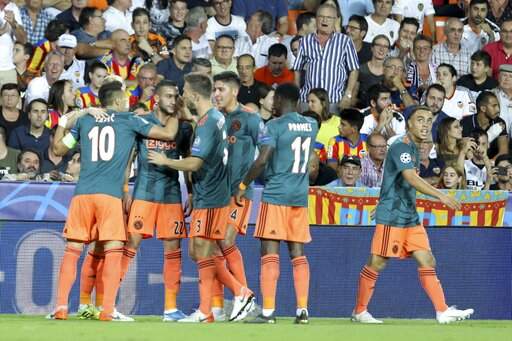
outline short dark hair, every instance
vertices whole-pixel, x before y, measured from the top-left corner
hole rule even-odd
[[[185,35],[180,35],[173,40],[171,49],[175,48],[177,46],[183,41],[187,40],[191,42],[192,42],[191,38]]]
[[[91,19],[94,15],[95,12],[99,10],[98,9],[94,7],[86,7],[81,10],[78,23],[79,23],[80,27],[85,28],[85,26],[89,24]]]
[[[407,119],[407,121],[413,117],[418,111],[427,111],[433,114],[432,110],[428,107],[424,105],[414,105],[410,113],[406,119]]]
[[[300,96],[299,92],[299,88],[295,85],[291,83],[283,83],[278,86],[275,90],[275,97],[279,97],[286,102],[292,106],[296,106]]]
[[[443,93],[443,96],[447,95],[446,94],[446,90],[442,85],[435,83],[429,86],[425,92],[425,96],[428,96],[428,93],[432,90],[436,90]]]
[[[286,46],[280,43],[276,43],[276,44],[271,45],[268,50],[268,58],[272,57],[270,56],[278,57],[285,56],[286,59],[287,57],[287,51],[288,53]]]
[[[488,0],[471,0],[469,6],[470,8],[475,5],[482,4],[488,5],[487,6],[488,9],[489,7],[489,5]]]
[[[482,130],[484,129],[477,128],[477,129],[471,131],[469,137],[472,138],[478,143],[479,138],[482,136],[488,137],[486,131]]]
[[[259,97],[260,98],[262,99],[267,97],[267,96],[271,91],[275,91],[275,89],[267,84],[262,83],[257,85],[257,93]]]
[[[479,50],[477,51],[471,55],[471,61],[476,61],[474,62],[482,61],[485,66],[490,67],[492,58],[490,54],[487,52],[483,50]]]
[[[155,93],[159,93],[162,88],[169,87],[176,87],[177,89],[177,84],[175,81],[166,79],[163,79],[157,84],[155,89]]]
[[[238,66],[238,61],[242,58],[250,58],[252,61],[253,66],[255,66],[255,60],[254,56],[253,56],[250,54],[243,54],[239,56],[238,56],[237,60],[237,64]]]
[[[450,64],[444,63],[440,63],[437,68],[444,67],[448,68],[449,71],[452,76],[453,77],[457,77],[457,72],[455,68]]]
[[[512,159],[510,155],[508,154],[503,154],[498,156],[497,156],[495,160],[494,164],[497,165],[503,161],[506,161],[512,164]]]
[[[194,58],[192,61],[192,66],[198,66],[207,67],[211,68],[212,66],[211,61],[205,58]]]
[[[192,90],[194,92],[198,94],[204,98],[210,98],[212,91],[213,86],[211,78],[201,73],[194,72],[186,75],[184,77],[185,82],[188,83]]]
[[[377,102],[379,97],[381,93],[391,93],[391,89],[388,87],[380,83],[379,83],[372,86],[368,89],[368,99],[371,104],[372,100],[376,102]]]
[[[21,93],[20,90],[17,84],[15,83],[7,83],[3,84],[0,90],[0,94],[7,90],[16,90],[20,96]]]
[[[89,66],[88,68],[88,72],[92,73],[97,69],[103,69],[107,71],[108,71],[108,69],[106,65],[102,62],[98,60],[94,60]]]
[[[41,156],[39,152],[35,150],[30,148],[26,148],[26,149],[21,150],[17,157],[17,163],[20,163],[22,160],[24,154],[29,153],[29,152],[34,154],[37,155],[40,163],[42,160]]]
[[[341,119],[348,122],[352,127],[356,127],[358,132],[362,128],[364,120],[363,114],[358,110],[353,108],[346,108],[348,109],[343,109],[340,113],[340,119]]]
[[[233,85],[237,88],[240,88],[241,85],[240,80],[237,74],[231,71],[225,71],[218,74],[213,77],[213,81],[215,82],[219,81]]]
[[[482,91],[478,96],[476,99],[476,106],[477,112],[480,112],[481,106],[484,106],[488,104],[490,98],[495,97],[493,98],[497,98],[497,96],[493,93],[489,91]]]
[[[64,22],[60,20],[56,19],[51,21],[50,21],[46,27],[44,37],[49,40],[47,41],[53,42],[57,41],[61,35],[67,32],[69,28],[68,27],[65,22]]]
[[[301,41],[299,40],[303,37],[299,35],[295,35],[291,40],[290,43],[290,48],[291,46],[291,45],[297,41]]]
[[[234,43],[232,44],[235,44],[235,40],[232,35],[228,34],[222,34],[215,39],[217,41],[222,38],[224,38],[228,39]]]
[[[427,41],[432,49],[433,43],[433,42],[431,38],[423,34],[418,34],[415,38],[413,42],[413,46],[415,46],[417,42],[422,41]]]
[[[368,30],[368,23],[364,16],[358,15],[352,15],[351,17],[350,15],[349,21],[356,21],[359,25],[360,30],[363,31],[367,32]]]
[[[34,50],[34,46],[30,43],[22,43],[18,41],[14,43],[17,44],[24,46],[23,47],[23,51],[24,55],[28,55],[30,56],[32,55]]]
[[[418,20],[415,18],[409,17],[405,17],[400,24],[399,31],[406,25],[414,25],[416,28],[416,32],[418,31],[420,26]]]
[[[34,104],[38,103],[42,103],[43,104],[47,107],[48,107],[48,103],[45,99],[41,98],[36,98],[29,103],[27,107],[27,113],[31,111]]]
[[[315,19],[315,14],[310,12],[305,12],[299,14],[296,19],[296,23],[297,31],[299,31],[301,30],[303,26],[310,24],[313,19]]]
[[[273,26],[274,26],[272,14],[266,11],[262,10],[258,10],[252,14],[256,15],[261,23],[261,30],[263,34],[270,34],[273,30]]]
[[[383,34],[377,34],[372,40],[371,45],[374,46],[375,46],[377,40],[380,39],[385,39],[388,43],[388,47],[392,46],[391,45],[390,39],[385,35]]]
[[[135,8],[132,14],[132,21],[137,17],[141,16],[145,16],[149,19],[150,18],[150,14],[148,10],[146,8],[140,7],[136,7],[138,8]]]
[[[121,82],[117,81],[114,81],[103,84],[100,88],[98,94],[99,99],[102,106],[105,107],[112,105],[119,92],[123,92],[122,87],[123,89],[123,85]]]

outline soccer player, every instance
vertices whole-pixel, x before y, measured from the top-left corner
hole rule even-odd
[[[216,257],[216,265],[224,268],[226,260],[229,269],[235,278],[243,287],[247,287],[247,282],[242,255],[236,244],[236,238],[237,234],[245,235],[249,219],[251,205],[252,189],[248,188],[241,206],[236,204],[234,196],[243,177],[247,172],[254,159],[259,134],[264,126],[258,114],[239,103],[237,99],[240,83],[238,75],[232,72],[226,71],[214,76],[214,98],[218,109],[225,114],[228,139],[228,160],[227,164],[231,198],[229,209],[228,222],[224,239],[219,241],[218,244],[222,252],[222,256]],[[222,314],[222,304],[223,300],[215,298],[224,296],[222,286],[213,296],[213,315]]]
[[[421,224],[416,209],[416,191],[435,197],[451,209],[460,209],[462,205],[453,198],[433,187],[418,175],[420,164],[419,145],[430,136],[433,118],[433,113],[428,107],[418,106],[411,112],[406,124],[407,133],[394,141],[388,151],[384,165],[384,172],[379,201],[376,211],[376,220],[377,224],[372,242],[370,258],[360,273],[357,301],[352,317],[354,322],[369,323],[383,323],[374,318],[367,310],[379,274],[384,268],[390,258],[400,258],[413,257],[417,262],[420,282],[433,304],[436,311],[436,318],[439,323],[448,323],[469,318],[474,309],[461,310],[447,306],[441,284],[436,274],[435,265],[435,259],[431,251],[428,238],[425,229]]]
[[[99,92],[100,103],[107,108],[106,116],[98,119],[88,116],[79,117],[71,131],[64,136],[65,129],[73,126],[76,117],[65,115],[60,118],[53,145],[55,154],[63,155],[80,141],[81,163],[81,172],[70,207],[63,234],[67,241],[67,244],[62,261],[59,276],[56,307],[54,311],[49,317],[55,319],[67,319],[69,293],[75,280],[77,269],[77,263],[85,243],[96,241],[102,244],[105,256],[101,281],[104,287],[103,309],[98,319],[107,321],[120,320],[113,307],[119,285],[121,260],[123,252],[123,246],[126,236],[121,199],[125,177],[124,171],[127,167],[137,134],[160,140],[173,140],[176,135],[177,122],[175,118],[169,117],[165,127],[157,126],[140,117],[128,112],[128,99],[118,81],[103,85]]]
[[[308,314],[307,307],[309,284],[309,266],[304,253],[304,244],[311,241],[308,220],[308,192],[309,186],[308,165],[309,161],[316,158],[314,147],[315,138],[318,131],[318,124],[313,118],[301,116],[296,110],[300,90],[293,84],[281,84],[275,91],[273,107],[273,114],[275,118],[268,122],[259,141],[260,147],[259,155],[240,184],[236,199],[238,204],[242,203],[248,186],[265,170],[265,183],[254,236],[261,240],[261,263],[260,282],[263,299],[263,312],[250,323],[276,323],[274,314],[277,283],[279,276],[279,255],[280,241],[287,242],[292,263],[296,296],[297,300],[296,323],[304,324],[308,323]]]
[[[190,156],[180,160],[169,159],[162,153],[150,151],[148,157],[149,162],[162,166],[166,166],[175,170],[192,172],[193,204],[190,226],[190,256],[198,264],[200,306],[196,311],[178,322],[213,322],[213,317],[211,309],[212,297],[212,285],[216,275],[223,281],[220,277],[230,275],[226,268],[216,267],[214,253],[216,241],[224,239],[227,223],[230,195],[227,166],[228,154],[226,129],[224,116],[212,106],[211,97],[213,85],[209,77],[199,73],[191,73],[185,76],[183,99],[188,108],[198,113],[198,120]],[[235,296],[232,316],[237,320],[244,318],[253,306],[254,295],[246,288],[242,288]]]
[[[100,105],[98,95],[99,90],[103,83],[108,73],[108,69],[102,62],[98,61],[93,61],[89,67],[88,77],[90,81],[88,85],[79,88],[76,93],[75,97],[76,97],[75,101],[77,106],[80,108],[97,107]]]

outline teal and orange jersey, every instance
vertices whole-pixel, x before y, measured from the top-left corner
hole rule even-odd
[[[98,58],[98,60],[106,65],[108,70],[108,73],[112,75],[117,75],[126,80],[135,80],[137,74],[140,68],[143,64],[143,62],[139,57],[131,58],[124,64],[119,63],[114,57],[112,52],[110,52]]]
[[[376,210],[376,223],[396,227],[413,227],[420,224],[419,217],[416,208],[416,189],[403,177],[402,172],[408,169],[419,171],[420,167],[420,157],[418,149],[414,142],[406,135],[404,135],[394,141],[389,148],[386,157],[384,164],[383,182],[382,182],[379,200]]]
[[[75,103],[78,107],[82,109],[90,107],[96,107],[100,106],[99,98],[97,94],[94,93],[90,87],[91,86],[83,86],[85,87],[80,87],[76,92],[75,99]]]
[[[360,134],[360,138],[356,144],[354,144],[348,139],[339,135],[334,137],[329,140],[327,148],[327,160],[329,163],[334,162],[338,162],[342,159],[344,155],[350,155],[357,156],[360,158],[367,154],[367,135],[363,134]]]
[[[127,94],[129,98],[129,107],[131,108],[139,103],[142,95],[143,91],[141,87],[137,85],[136,85],[129,87],[127,90]],[[153,110],[155,105],[155,100],[153,95],[149,100],[142,102],[149,110]]]
[[[314,149],[318,157],[320,162],[324,163],[327,162],[327,151],[324,144],[323,144],[317,140],[318,141],[315,141]]]
[[[268,146],[274,150],[266,166],[264,175],[265,185],[262,196],[262,201],[276,205],[307,207],[308,201],[309,177],[308,166],[309,156],[314,147],[315,140],[318,130],[318,123],[312,118],[303,116],[296,112],[290,112],[278,118],[274,118],[267,123],[259,142],[261,147]]]
[[[198,121],[194,134],[194,140],[191,150],[191,156],[200,158],[204,161],[202,167],[197,171],[192,173],[193,199],[193,207],[198,209],[207,208],[218,208],[228,206],[230,199],[230,190],[227,165],[228,159],[228,151],[226,127],[224,115],[216,109],[212,108],[203,116]]]
[[[237,193],[239,185],[248,171],[254,161],[256,148],[259,137],[263,131],[264,125],[259,115],[255,112],[244,106],[240,105],[232,112],[226,114],[226,126],[228,138],[228,150],[229,154],[228,161],[228,171],[230,184],[231,196]],[[247,190],[246,195],[249,200],[252,196],[252,189],[250,186]]]
[[[176,141],[163,141],[147,138],[143,136],[137,136],[137,156],[138,164],[137,168],[138,172],[133,195],[133,198],[146,201],[170,204],[177,203],[181,203],[181,192],[178,177],[178,171],[165,166],[158,166],[148,162],[148,151],[163,152],[169,159],[179,159],[180,155],[185,154],[179,150],[179,146]],[[140,116],[152,124],[162,126],[154,112]],[[178,135],[183,131],[178,129]],[[180,139],[177,136],[176,140]]]
[[[125,170],[128,164],[132,150],[135,145],[137,134],[147,136],[153,125],[148,120],[129,112],[118,112],[108,111],[109,118],[97,121],[91,116],[87,115],[80,118],[70,133],[75,141],[80,141],[81,161],[80,177],[75,190],[75,194],[105,194],[121,198],[125,179]]]
[[[43,68],[45,59],[47,55],[52,49],[50,41],[48,39],[44,38],[35,45],[33,53],[29,60],[27,64],[27,70],[32,74],[39,75]]]

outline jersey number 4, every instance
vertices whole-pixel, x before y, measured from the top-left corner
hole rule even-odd
[[[91,141],[92,145],[91,161],[95,162],[99,159],[102,161],[107,161],[111,160],[114,154],[115,144],[115,133],[113,127],[110,126],[106,126],[102,128],[96,126],[89,132],[88,137]]]
[[[307,139],[302,140],[302,137],[297,137],[291,145],[291,148],[294,153],[294,160],[292,168],[292,173],[305,173],[308,162],[309,157],[309,153],[311,141],[311,137],[305,138]],[[303,156],[301,155],[303,151]],[[302,161],[302,166],[300,165]]]

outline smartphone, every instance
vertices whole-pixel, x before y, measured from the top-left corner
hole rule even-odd
[[[497,167],[497,174],[501,176],[506,176],[508,173],[508,168],[506,167]]]

